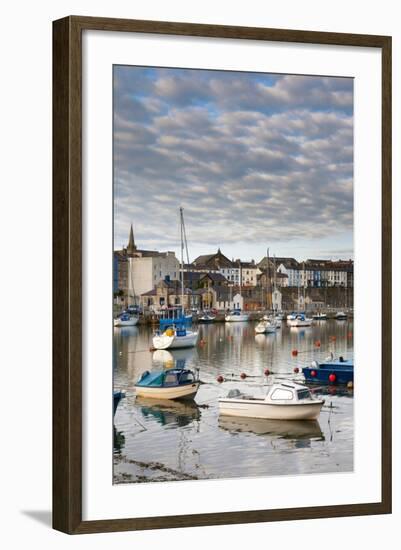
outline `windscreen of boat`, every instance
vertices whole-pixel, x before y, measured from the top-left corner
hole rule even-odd
[[[304,389],[300,390],[297,390],[297,394],[298,400],[308,399],[311,397],[310,392],[308,389]]]
[[[178,384],[177,377],[176,373],[166,373],[165,376],[164,381],[164,385],[167,386],[173,386]]]
[[[194,381],[194,377],[192,372],[190,371],[183,371],[179,376],[179,382],[182,383],[189,383]]]

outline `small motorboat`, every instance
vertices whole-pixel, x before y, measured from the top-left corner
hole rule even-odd
[[[193,399],[198,391],[200,383],[198,374],[195,374],[192,370],[183,368],[175,368],[153,371],[145,371],[135,385],[136,396],[157,399],[165,399],[169,400],[182,399]]]
[[[235,310],[232,312],[228,313],[225,317],[225,321],[228,322],[244,322],[249,320],[249,316],[248,314],[244,314],[239,310]]]
[[[114,415],[117,409],[119,403],[121,399],[125,397],[125,393],[121,391],[113,391],[113,415]]]
[[[290,327],[307,327],[312,325],[312,318],[307,317],[303,314],[298,314],[295,319],[289,320],[288,323]]]
[[[199,331],[191,331],[186,329],[185,324],[180,325],[174,325],[167,328],[164,332],[156,331],[152,341],[154,349],[161,350],[183,348],[196,346],[199,334]]]
[[[340,311],[335,314],[335,320],[347,320],[347,314],[345,312],[341,311]]]
[[[119,327],[134,326],[138,323],[139,317],[134,315],[130,315],[129,313],[125,312],[118,317],[114,319],[114,327]]]
[[[302,370],[306,382],[310,383],[329,384],[331,385],[336,384],[348,384],[349,382],[353,382],[354,370],[353,360],[346,360],[341,355],[338,359],[334,359],[332,352],[329,357],[324,362],[320,363],[313,361],[310,367],[304,367]]]
[[[314,315],[313,316],[313,320],[319,321],[323,321],[327,320],[327,314],[322,313],[318,313]]]
[[[261,320],[255,327],[255,332],[258,334],[276,333],[277,326],[275,322],[271,322],[270,320]]]
[[[273,420],[317,420],[325,400],[313,398],[310,391],[305,385],[287,381],[285,382],[275,383],[269,388],[265,397],[259,397],[243,394],[240,390],[236,389],[231,390],[226,398],[219,398],[219,411],[221,415],[268,419]]]
[[[206,312],[198,318],[198,322],[201,323],[211,323],[215,321],[216,317],[216,316],[211,314],[207,312]]]

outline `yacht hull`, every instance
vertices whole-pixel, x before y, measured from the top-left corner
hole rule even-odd
[[[171,336],[163,335],[153,337],[153,347],[157,350],[175,349],[193,347],[196,345],[198,338],[198,332],[187,332],[186,336],[177,336],[175,335]]]

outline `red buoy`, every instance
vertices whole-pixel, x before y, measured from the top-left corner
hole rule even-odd
[[[222,383],[224,381],[224,377],[221,375],[219,375],[216,380],[218,381],[216,382]]]
[[[299,369],[300,368],[296,367],[293,369],[294,373],[298,374],[299,373]]]
[[[292,356],[297,356],[298,354],[298,350],[294,349],[293,351],[292,349]]]
[[[240,377],[241,379],[245,379],[247,377],[246,373],[242,372],[240,375]]]
[[[319,341],[318,339],[315,343],[316,348],[317,347],[320,347],[321,345],[320,339]]]
[[[315,377],[317,373],[316,372],[315,370],[312,370],[310,373],[311,376],[314,377]]]
[[[268,376],[270,375],[270,370],[269,369],[265,369],[264,372],[265,375]]]
[[[332,372],[329,376],[329,380],[332,384],[333,383],[336,381],[336,375],[333,373]]]

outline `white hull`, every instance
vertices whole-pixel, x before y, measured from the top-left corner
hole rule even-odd
[[[176,349],[181,348],[194,347],[197,342],[199,333],[197,332],[187,331],[186,336],[175,336],[177,335],[169,336],[163,334],[159,336],[153,336],[153,347],[157,350]]]
[[[249,315],[245,314],[242,314],[238,315],[226,315],[225,317],[225,321],[228,322],[243,322],[248,321],[249,317]]]
[[[264,321],[262,321],[255,327],[255,331],[257,334],[274,333],[276,332],[276,326],[272,325],[268,322]]]
[[[200,383],[195,381],[194,383],[180,386],[172,387],[144,387],[136,386],[135,389],[137,397],[143,397],[155,399],[160,399],[164,400],[173,399],[188,399],[193,398],[196,394],[198,390]]]
[[[299,403],[290,405],[284,404],[272,404],[264,402],[264,400],[226,399],[219,399],[219,410],[221,415],[276,420],[317,420],[324,401],[318,401],[307,403]]]
[[[114,327],[118,327],[135,326],[138,322],[138,317],[132,317],[128,320],[122,320],[118,318],[116,319],[114,319]]]
[[[346,320],[347,318],[347,314],[343,312],[339,312],[335,315],[335,319],[338,320]]]
[[[292,327],[307,327],[312,325],[312,319],[307,319],[303,320],[295,319],[296,320],[292,320],[288,321],[289,326]]]

